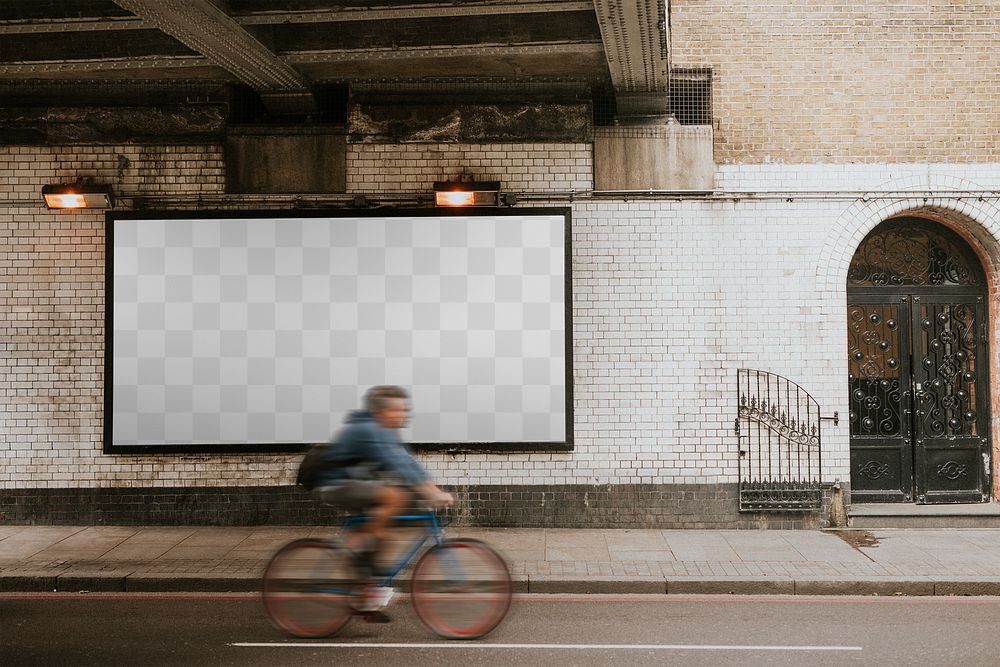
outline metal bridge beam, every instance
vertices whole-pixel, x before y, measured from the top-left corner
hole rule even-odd
[[[666,114],[668,109],[669,53],[668,0],[593,0],[619,110],[620,116],[645,116]]]
[[[127,30],[148,29],[153,27],[141,19],[134,17],[105,17],[70,19],[66,18],[52,19],[0,20],[0,35],[7,34],[31,34]]]
[[[483,56],[502,57],[516,55],[575,55],[601,53],[603,49],[599,43],[589,42],[561,42],[557,43],[496,45],[443,46],[427,46],[396,48],[378,48],[301,51],[290,53],[282,57],[289,63],[346,62],[361,60],[392,60],[418,58],[437,58]]]
[[[305,78],[290,65],[269,50],[210,0],[115,0],[116,4],[131,12],[150,25],[168,34],[260,92],[266,105],[271,100],[281,111],[304,112],[314,110],[316,105]]]
[[[500,2],[486,0],[482,2],[427,4],[381,8],[354,8],[322,9],[306,11],[260,11],[234,16],[235,20],[244,25],[264,25],[294,23],[319,23],[357,21],[395,20],[492,15],[586,11],[593,9],[592,1],[566,0],[504,0]]]
[[[604,53],[601,44],[594,42],[558,42],[529,44],[413,47],[394,49],[385,48],[297,51],[278,57],[283,62],[296,64],[361,61],[484,56],[497,57],[524,55],[547,55],[558,56],[591,55]],[[144,56],[125,58],[103,58],[48,61],[13,61],[0,64],[0,74],[41,74],[59,72],[96,72],[122,70],[195,67],[220,64],[204,56]]]
[[[241,25],[265,25],[345,22],[475,16],[588,11],[593,9],[593,2],[589,0],[486,0],[482,2],[427,4],[382,8],[348,7],[341,8],[294,11],[285,10],[259,11],[231,16],[232,20]],[[156,27],[140,17],[99,16],[90,18],[68,18],[13,20],[0,20],[0,34],[54,33],[145,29]]]

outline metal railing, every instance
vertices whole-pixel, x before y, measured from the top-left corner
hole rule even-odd
[[[819,403],[799,385],[784,377],[765,371],[744,368],[737,371],[738,411],[734,426],[739,445],[739,511],[814,511],[822,508],[822,444],[821,423],[825,418],[821,416]],[[837,420],[836,412],[830,419]]]

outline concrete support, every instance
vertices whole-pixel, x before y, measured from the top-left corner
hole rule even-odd
[[[684,126],[674,123],[657,126],[619,127],[596,128],[594,140],[594,173],[596,190],[662,190],[706,192],[713,190],[715,165],[712,158],[713,135],[712,126]]]
[[[226,191],[234,193],[342,193],[346,187],[346,143],[343,134],[326,131],[308,132],[293,130],[287,134],[277,134],[274,127],[266,127],[260,135],[249,129],[230,134],[226,139]]]

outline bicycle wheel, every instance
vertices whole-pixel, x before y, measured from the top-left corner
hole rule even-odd
[[[276,626],[297,637],[322,637],[338,632],[350,619],[353,612],[353,601],[361,586],[357,573],[347,552],[335,543],[316,539],[301,539],[290,542],[279,550],[271,560],[264,571],[262,586],[262,598],[267,613]]]
[[[482,637],[498,626],[508,612],[512,595],[512,582],[507,565],[501,556],[489,545],[474,539],[455,539],[445,541],[427,551],[417,563],[411,576],[411,602],[418,617],[429,630],[444,638],[455,639],[472,639]]]

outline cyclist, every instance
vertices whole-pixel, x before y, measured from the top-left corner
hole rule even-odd
[[[364,576],[376,576],[380,548],[384,544],[392,517],[400,513],[413,491],[433,508],[449,507],[453,501],[452,496],[435,485],[427,473],[403,444],[398,432],[406,424],[408,412],[407,392],[399,386],[375,386],[366,391],[364,409],[350,413],[345,420],[345,425],[334,437],[324,452],[324,465],[319,475],[315,492],[322,501],[342,507],[350,512],[366,514],[369,518],[359,529],[348,534],[346,547],[355,554],[355,561]],[[390,619],[379,610],[388,604],[393,594],[392,587],[375,587],[367,597],[366,605],[370,620],[385,622]]]

